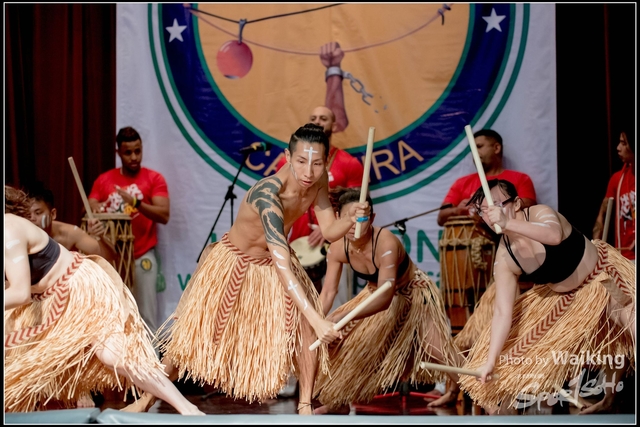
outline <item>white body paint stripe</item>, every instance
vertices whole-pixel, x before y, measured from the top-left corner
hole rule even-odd
[[[11,249],[14,246],[20,243],[21,242],[17,239],[6,243],[6,245],[5,245],[7,249]]]

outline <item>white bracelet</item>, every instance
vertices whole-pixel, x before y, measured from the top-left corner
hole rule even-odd
[[[325,82],[330,76],[334,75],[338,75],[342,78],[344,77],[343,72],[340,67],[336,66],[332,66],[328,68],[327,69],[325,73]]]

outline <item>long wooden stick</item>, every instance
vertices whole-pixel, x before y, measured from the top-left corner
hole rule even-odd
[[[372,293],[363,301],[337,323],[334,325],[333,329],[336,331],[340,330],[382,293],[392,287],[392,283],[390,281],[386,281],[386,282]],[[311,346],[310,344],[309,350],[312,351],[321,345],[321,342],[318,338]]]
[[[77,185],[79,191],[86,211],[87,216],[89,219],[93,219],[93,214],[91,209],[85,192],[77,170],[74,162],[73,157],[69,157],[68,160]]]
[[[493,201],[484,171],[479,155],[471,127],[469,125],[465,125],[465,130],[472,153],[477,171],[479,175],[485,197],[489,206],[493,206]],[[498,224],[494,224],[494,228],[497,234],[502,233],[502,229]]]
[[[602,237],[602,241],[606,242],[607,240],[610,221],[611,213],[614,201],[614,197],[609,197],[608,200],[607,209],[604,224],[603,232]]]
[[[423,369],[429,369],[441,371],[446,372],[473,376],[478,377],[482,376],[480,372],[464,368],[459,368],[454,366],[437,364],[433,363],[425,362],[420,362],[420,367]],[[499,378],[497,374],[491,374],[492,379],[497,379]]]
[[[365,203],[368,190],[369,178],[373,145],[375,131],[375,127],[370,127],[369,130],[366,152],[363,175],[361,187],[360,199],[359,202],[361,203]],[[362,223],[358,222],[357,221],[354,236],[357,240],[361,234]]]
[[[420,367],[423,369],[429,369],[458,374],[480,377],[481,373],[478,371],[446,365],[442,365],[433,363],[425,362],[420,362]],[[565,390],[561,387],[555,386],[555,390],[565,398],[569,403],[574,404],[577,408],[581,409],[585,406],[575,399]],[[491,375],[492,379],[496,380],[500,377],[496,374],[492,373]]]

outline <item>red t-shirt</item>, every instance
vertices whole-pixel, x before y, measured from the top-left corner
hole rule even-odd
[[[134,258],[138,258],[157,245],[157,232],[155,222],[143,215],[138,210],[123,202],[122,198],[115,189],[116,185],[131,195],[144,202],[151,203],[151,199],[156,196],[169,197],[168,189],[165,178],[159,173],[150,169],[142,167],[136,178],[122,175],[120,168],[115,168],[100,175],[94,183],[88,198],[96,200],[101,203],[105,202],[104,213],[129,213],[133,219],[131,225],[134,238]]]
[[[628,248],[635,243],[636,196],[635,173],[631,165],[625,164],[621,170],[613,174],[609,181],[606,194],[607,198],[612,197],[617,201],[615,213],[616,224],[615,233],[615,247],[620,248]],[[621,254],[631,260],[635,260],[635,244],[632,249],[622,249]],[[619,197],[617,196],[619,187]]]
[[[470,198],[481,186],[480,177],[476,172],[457,179],[451,187],[442,204],[452,203],[454,207],[459,205],[462,200]],[[486,176],[487,181],[494,179],[506,180],[512,183],[515,187],[520,198],[527,198],[536,201],[536,195],[533,183],[527,174],[521,172],[510,170],[505,170],[501,173],[494,176]]]
[[[335,154],[329,170],[329,188],[342,187],[360,187],[362,184],[362,178],[364,169],[362,164],[354,157],[348,153],[335,147],[331,147],[329,155],[329,159]],[[291,242],[302,236],[308,236],[312,231],[308,224],[318,224],[314,211],[311,207],[307,212],[300,217],[293,225],[290,233],[289,240]],[[282,157],[277,166],[277,171],[286,164],[286,157]]]

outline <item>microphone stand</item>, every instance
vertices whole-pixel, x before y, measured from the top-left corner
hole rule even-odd
[[[237,198],[233,191],[235,185],[240,173],[244,166],[247,158],[250,152],[244,152],[243,155],[243,159],[233,180],[231,184],[228,188],[224,201],[220,209],[212,227],[205,241],[205,243],[198,256],[197,261],[198,262],[203,252],[206,247],[224,208],[228,200],[230,200],[231,216],[231,225],[233,225],[234,215],[233,200]]]
[[[453,207],[453,204],[449,203],[428,211],[406,218],[405,218],[380,227],[385,228],[394,225],[400,232],[404,236],[406,229],[406,224],[405,224],[408,220],[422,216],[431,213],[444,209]]]

